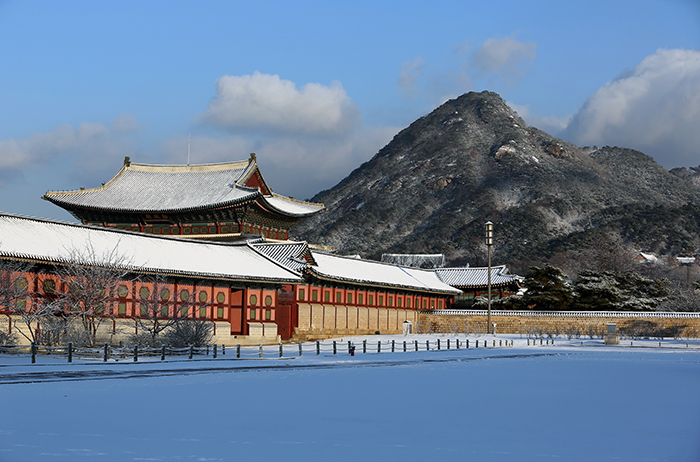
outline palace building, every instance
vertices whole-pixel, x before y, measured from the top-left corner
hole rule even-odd
[[[83,223],[77,224],[0,213],[0,286],[11,289],[0,293],[0,331],[22,334],[20,341],[41,337],[46,320],[32,319],[27,308],[51,305],[55,316],[71,317],[75,305],[68,301],[78,286],[76,278],[66,273],[66,268],[84,269],[88,286],[97,286],[89,271],[100,268],[116,275],[110,290],[99,290],[101,302],[80,301],[84,309],[103,320],[95,330],[95,339],[115,344],[138,335],[138,326],[155,316],[155,322],[184,318],[213,323],[215,343],[232,345],[326,338],[340,335],[399,334],[407,324],[417,324],[420,310],[437,310],[466,305],[486,290],[487,268],[442,268],[444,255],[389,255],[386,263],[339,255],[315,249],[305,242],[288,241],[289,229],[300,220],[323,211],[324,205],[300,201],[273,193],[260,172],[254,153],[247,161],[214,164],[174,166],[135,164],[127,157],[121,170],[107,183],[98,188],[47,192],[43,198],[65,209]],[[518,279],[501,266],[492,268],[492,285],[499,297],[518,290]]]
[[[27,307],[39,307],[61,294],[74,293],[73,276],[65,277],[65,267],[84,267],[89,280],[92,269],[106,268],[119,276],[100,304],[85,308],[105,319],[97,333],[98,342],[118,343],[127,339],[150,312],[144,311],[147,304],[155,302],[163,319],[183,316],[189,319],[213,323],[216,344],[240,344],[276,343],[281,340],[325,338],[339,335],[394,334],[401,333],[405,321],[417,323],[419,309],[444,309],[460,291],[441,281],[433,271],[328,254],[312,250],[305,242],[270,243],[261,238],[231,242],[200,241],[19,216],[0,213],[0,275],[11,270],[12,287],[22,288],[12,300],[0,298],[0,329],[11,334],[24,331],[21,341],[40,334],[43,328],[40,318],[23,325],[21,313]],[[55,307],[69,317],[72,307]],[[24,262],[21,270],[3,264]]]
[[[275,240],[287,240],[289,231],[299,220],[323,211],[324,205],[301,201],[274,193],[261,174],[254,153],[245,161],[196,165],[150,165],[133,163],[126,157],[122,168],[110,181],[97,188],[66,191],[48,191],[43,198],[65,209],[84,224],[162,235],[173,235],[187,238],[224,241],[238,239],[245,235],[256,235]]]

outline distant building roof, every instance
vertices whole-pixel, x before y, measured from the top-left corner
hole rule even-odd
[[[639,252],[638,257],[637,255],[636,260],[643,263],[647,263],[654,264],[658,262],[658,258],[654,255],[650,253]]]
[[[0,257],[46,263],[111,264],[120,269],[137,273],[155,273],[174,276],[235,281],[250,281],[288,283],[298,283],[303,281],[301,275],[285,267],[257,250],[249,243],[231,244],[202,242],[61,222],[0,213]]]
[[[133,163],[126,157],[123,167],[109,182],[98,188],[67,191],[48,191],[44,198],[74,213],[81,209],[115,212],[159,213],[193,211],[235,205],[258,199],[263,206],[290,217],[303,217],[315,214],[323,209],[324,205],[300,201],[273,193],[259,171],[254,155],[248,161],[195,165],[153,165]]]
[[[436,269],[435,272],[441,281],[454,287],[462,289],[470,288],[485,287],[488,285],[488,267],[464,267],[462,268],[444,268]],[[522,279],[520,276],[508,274],[508,271],[505,265],[491,267],[491,285],[495,287],[500,286],[508,285],[516,283]]]
[[[396,265],[427,269],[436,268],[440,268],[444,266],[444,254],[382,254],[381,261],[383,262],[396,264]]]
[[[335,255],[311,250],[312,255],[318,266],[307,266],[306,272],[321,279],[339,282],[346,282],[379,287],[397,288],[445,294],[457,294],[462,292],[450,286],[439,279],[434,271],[415,268],[404,267],[392,264]]]

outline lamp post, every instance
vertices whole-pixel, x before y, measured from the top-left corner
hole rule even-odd
[[[486,238],[486,243],[488,250],[488,306],[487,327],[487,331],[492,333],[491,320],[491,247],[493,244],[493,223],[489,221],[485,224]]]

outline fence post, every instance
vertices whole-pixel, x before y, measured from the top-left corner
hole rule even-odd
[[[460,343],[459,339],[456,339],[456,349],[459,349],[460,347]]]
[[[303,355],[302,348],[302,344],[299,340],[298,344],[299,354],[299,356],[302,356]]]
[[[451,349],[450,348],[450,339],[447,339],[447,350]]]
[[[72,342],[68,342],[67,348],[67,352],[68,362],[71,363],[72,361]]]
[[[217,352],[218,354],[217,349],[218,349],[217,344],[214,344],[213,347],[213,358],[216,359],[217,357]]]
[[[108,360],[108,347],[109,349],[108,343],[104,343],[104,362],[107,362]]]
[[[259,358],[263,358],[263,345],[261,342],[259,345]]]
[[[479,346],[479,341],[477,338],[475,346],[477,349]]]
[[[366,353],[366,339],[364,339],[363,342],[363,353]]]
[[[134,357],[133,361],[136,362],[138,361],[138,346],[136,343],[134,346]]]
[[[441,344],[440,339],[437,339],[437,350],[440,350],[441,348]]]
[[[395,342],[392,338],[391,345],[391,352],[394,353],[395,351]]]
[[[337,351],[337,345],[335,340],[332,342],[333,346],[333,354],[336,355]]]
[[[419,348],[418,345],[418,340],[414,340],[415,346],[415,351],[417,352]]]
[[[281,341],[279,344],[279,357],[282,358],[283,356],[283,345]]]
[[[206,356],[209,356],[209,347],[207,344],[206,349]]]
[[[320,343],[317,339],[316,344],[316,351],[317,355],[320,355]]]
[[[348,354],[352,353],[351,352],[351,341],[346,342],[348,343]]]
[[[189,359],[192,359],[193,357],[193,344],[190,344],[189,347]]]
[[[381,341],[382,340],[378,341],[377,352],[377,353],[381,353]]]
[[[429,344],[429,340],[426,340],[426,351],[429,351],[430,349]]]
[[[226,348],[225,344],[222,344],[222,355],[225,355],[225,346]]]
[[[407,350],[406,342],[404,339],[403,344],[403,352],[406,352]]]
[[[166,348],[164,344],[161,347],[161,361],[165,360],[165,352]]]
[[[30,347],[31,355],[31,362],[33,365],[36,361],[36,344],[33,342],[31,342],[31,349]]]
[[[469,346],[469,339],[467,339],[466,342],[466,347],[468,350]]]
[[[237,344],[236,353],[236,357],[239,358],[241,357],[241,345],[239,344]]]

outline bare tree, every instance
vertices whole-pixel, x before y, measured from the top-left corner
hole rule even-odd
[[[61,281],[65,289],[57,301],[65,311],[65,315],[75,321],[74,343],[95,347],[99,326],[105,321],[113,318],[111,306],[116,299],[118,286],[128,275],[129,261],[119,253],[118,245],[100,255],[96,251],[89,241],[83,249],[76,249],[70,250],[68,259],[71,263],[60,268],[58,272]]]
[[[658,310],[663,311],[692,312],[700,312],[700,294],[694,290],[685,290],[681,288],[677,288],[672,291],[671,295],[665,299],[658,308]]]
[[[0,262],[0,305],[6,313],[20,319],[21,323],[25,325],[26,329],[21,329],[17,331],[31,342],[35,341],[37,321],[42,315],[33,311],[32,300],[30,290],[33,280],[32,265],[28,263],[18,261],[2,259]]]
[[[201,320],[191,319],[181,319],[165,335],[168,344],[174,347],[184,347],[191,345],[197,347],[210,346],[213,336],[213,327],[212,323]]]
[[[164,338],[162,334],[173,329],[179,323],[189,318],[194,314],[197,307],[205,307],[206,305],[197,305],[195,294],[189,294],[185,289],[175,294],[171,293],[171,286],[164,276],[156,276],[143,281],[147,283],[141,286],[138,295],[139,310],[135,310],[133,317],[136,321],[138,334],[132,335],[129,340],[133,343],[149,347],[157,347],[161,342],[169,343],[170,338]]]
[[[580,253],[581,257],[582,269],[602,271],[628,272],[637,270],[639,266],[635,259],[637,253],[631,245],[624,242],[620,235],[609,232],[589,241],[587,246]]]

